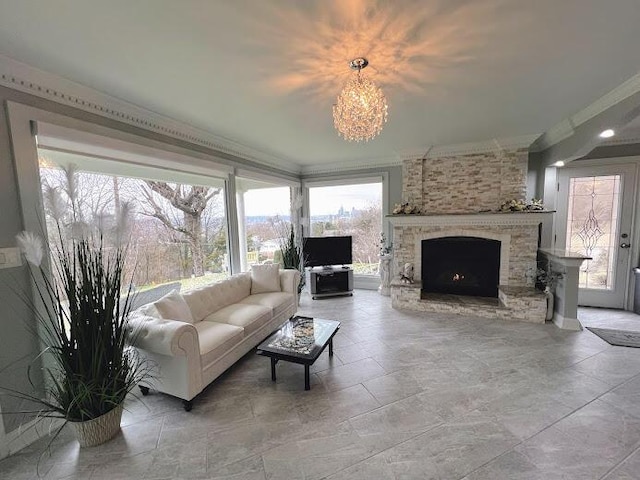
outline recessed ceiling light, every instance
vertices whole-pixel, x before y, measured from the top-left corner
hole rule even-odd
[[[562,161],[556,161],[553,165],[553,166],[558,167],[562,167],[566,164]]]
[[[607,129],[603,131],[598,135],[602,138],[609,138],[614,136],[615,135],[615,131],[612,129]]]

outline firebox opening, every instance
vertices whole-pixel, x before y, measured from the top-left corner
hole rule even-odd
[[[500,241],[473,237],[443,237],[422,241],[422,291],[427,292],[488,297],[498,297],[500,263]]]

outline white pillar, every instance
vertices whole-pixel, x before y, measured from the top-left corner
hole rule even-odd
[[[559,328],[571,330],[581,330],[582,327],[577,317],[578,309],[579,273],[579,269],[583,261],[591,258],[563,250],[551,249],[540,249],[539,251],[550,261],[552,270],[563,273],[563,277],[559,280],[554,293],[554,308],[553,321]]]
[[[236,190],[236,201],[238,225],[239,249],[241,270],[245,272],[249,270],[249,266],[247,262],[247,247],[246,226],[244,190]]]
[[[390,254],[384,254],[379,256],[380,261],[379,264],[379,272],[381,280],[380,286],[378,287],[378,291],[381,295],[386,296],[391,296],[391,291],[390,287],[391,283],[391,264],[393,256]]]

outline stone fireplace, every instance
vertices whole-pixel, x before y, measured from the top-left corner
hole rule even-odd
[[[393,308],[456,313],[543,323],[547,304],[544,295],[533,288],[540,224],[550,212],[497,213],[497,209],[504,201],[526,197],[527,150],[488,153],[404,161],[403,170],[403,200],[419,207],[422,215],[394,215],[389,217],[394,229],[394,272],[399,272],[406,262],[414,265],[414,284],[406,284],[395,278],[391,287]]]

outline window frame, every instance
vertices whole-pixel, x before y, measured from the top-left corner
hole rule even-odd
[[[47,238],[46,226],[43,220],[45,211],[43,203],[37,141],[38,125],[43,123],[59,132],[70,134],[69,140],[79,145],[92,139],[100,139],[96,147],[103,148],[113,147],[117,152],[125,152],[127,147],[131,147],[132,156],[116,159],[120,162],[146,166],[152,169],[169,169],[190,176],[206,176],[217,182],[223,183],[225,191],[224,205],[227,233],[227,249],[229,253],[231,273],[236,273],[234,262],[234,251],[237,251],[237,239],[232,236],[238,231],[232,227],[236,222],[235,209],[229,208],[230,198],[234,194],[229,187],[234,183],[229,180],[233,175],[234,168],[221,162],[214,156],[201,154],[134,134],[124,132],[62,115],[13,102],[7,102],[7,108],[14,158],[24,229],[35,233],[43,238]],[[49,259],[46,255],[42,265],[46,271],[50,271]],[[79,154],[96,155],[81,148]],[[153,165],[154,159],[158,164]]]
[[[389,176],[388,172],[373,172],[367,174],[359,173],[303,179],[302,183],[303,197],[303,211],[301,222],[305,235],[311,231],[310,211],[311,210],[309,188],[326,187],[375,183],[382,183],[382,211],[381,216],[382,232],[388,240],[390,237],[390,229],[389,222],[385,220],[385,216],[389,209]],[[354,274],[354,288],[370,289],[374,289],[378,288],[380,278],[376,275]]]

